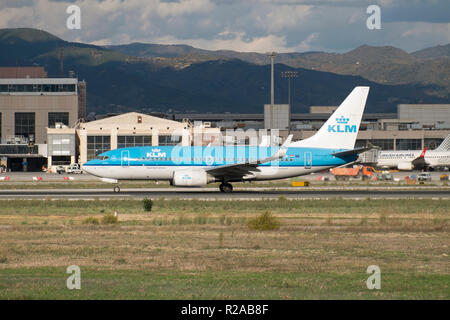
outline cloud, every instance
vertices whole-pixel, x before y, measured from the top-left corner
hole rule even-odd
[[[120,44],[134,42],[161,43],[184,43],[207,49],[224,49],[265,52],[274,50],[278,52],[319,50],[340,52],[349,50],[363,44],[382,45],[392,45],[407,50],[415,50],[448,41],[450,2],[446,0],[344,0],[165,0],[3,0],[0,5],[0,28],[33,27],[43,29],[69,41],[75,40],[95,44]],[[371,4],[378,4],[381,8],[382,30],[367,30],[366,25],[366,7]],[[67,16],[65,9],[72,4],[78,4],[81,9],[82,30],[67,30],[66,25]]]

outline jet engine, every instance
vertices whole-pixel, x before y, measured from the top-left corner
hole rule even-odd
[[[409,171],[413,170],[414,166],[411,162],[402,162],[398,164],[398,169],[401,170],[405,171]]]
[[[172,183],[175,186],[194,187],[198,187],[207,185],[208,183],[215,182],[215,178],[207,173],[206,171],[199,169],[201,170],[179,170],[175,171],[173,176]]]

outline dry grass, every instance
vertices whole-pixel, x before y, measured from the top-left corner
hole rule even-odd
[[[328,273],[344,275],[359,273],[363,275],[368,265],[374,264],[379,265],[383,272],[393,274],[446,275],[450,274],[449,253],[449,212],[437,210],[435,214],[425,209],[420,211],[396,213],[389,209],[384,213],[344,213],[331,209],[327,212],[307,212],[303,213],[280,210],[273,214],[280,223],[280,229],[271,231],[254,231],[247,227],[248,219],[257,217],[261,211],[242,212],[237,209],[227,213],[210,211],[197,213],[187,207],[198,203],[186,201],[186,213],[165,210],[145,212],[140,203],[141,211],[127,212],[121,208],[116,225],[101,225],[82,224],[87,217],[86,213],[68,215],[61,210],[61,214],[27,214],[19,209],[10,214],[4,212],[0,214],[0,277],[3,270],[45,267],[66,267],[73,264],[100,270],[145,270],[149,272],[186,272],[193,273],[213,272],[251,272],[300,273],[312,277]],[[88,215],[99,220],[107,211]],[[240,204],[234,203],[236,209]]]

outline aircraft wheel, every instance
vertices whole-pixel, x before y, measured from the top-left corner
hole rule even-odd
[[[220,190],[225,193],[231,193],[233,189],[232,185],[229,183],[222,183],[220,186]]]
[[[114,190],[115,193],[119,193],[120,191],[120,187],[119,186],[115,186],[113,190]]]

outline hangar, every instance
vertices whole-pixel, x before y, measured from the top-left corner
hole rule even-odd
[[[196,140],[210,142],[212,137],[221,135],[220,128],[212,128],[206,124],[192,124],[189,120],[175,121],[136,112],[131,112],[89,122],[81,122],[72,128],[65,126],[47,129],[48,143],[48,167],[59,165],[68,165],[74,162],[82,164],[94,158],[99,154],[106,151],[124,147],[145,146],[189,145],[196,144]]]

